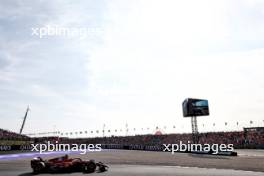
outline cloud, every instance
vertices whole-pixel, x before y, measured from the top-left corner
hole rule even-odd
[[[37,37],[31,36],[31,27],[43,27],[48,24],[62,25],[62,27],[100,27],[100,23],[101,9],[100,2],[91,4],[91,1],[77,5],[70,6],[70,2],[57,1],[50,3],[46,3],[42,1],[34,1],[28,2],[14,1],[11,3],[5,2],[1,3],[2,12],[0,17],[1,29],[1,36],[0,45],[2,53],[1,58],[0,78],[1,90],[1,99],[0,103],[4,109],[1,112],[1,117],[9,120],[3,121],[2,128],[19,129],[20,121],[19,117],[23,115],[25,107],[29,104],[31,107],[32,120],[29,118],[27,130],[53,130],[53,124],[59,124],[63,115],[72,111],[78,111],[68,107],[76,106],[83,112],[84,106],[79,107],[79,105],[85,98],[82,93],[89,84],[89,71],[84,67],[88,60],[88,54],[91,45],[96,46],[93,41],[100,41],[99,37],[91,35],[85,40],[81,40],[77,38],[52,37],[41,39]],[[45,126],[40,122],[45,119]],[[5,9],[10,8],[10,10]]]
[[[160,124],[173,122],[177,123],[190,124],[181,118],[181,102],[187,97],[208,98],[211,106],[211,117],[207,118],[208,123],[215,121],[218,125],[224,120],[231,121],[242,120],[246,122],[249,117],[257,120],[261,124],[260,113],[262,104],[257,104],[257,100],[261,97],[259,93],[263,83],[262,78],[261,58],[263,54],[263,45],[260,45],[263,35],[259,32],[262,27],[255,20],[254,13],[247,17],[249,29],[244,29],[245,25],[240,17],[253,10],[242,3],[238,6],[227,1],[211,2],[207,1],[191,2],[168,1],[160,2],[141,1],[137,5],[133,4],[125,10],[118,10],[121,3],[110,7],[110,15],[111,23],[106,28],[104,45],[95,49],[91,55],[89,66],[94,74],[91,80],[96,88],[101,90],[96,95],[101,104],[107,105],[108,109],[101,109],[117,121],[127,121],[131,124],[137,126],[137,119],[147,124],[152,123]],[[223,130],[224,126],[219,125],[218,130]],[[234,123],[230,129],[236,127]],[[209,126],[206,130],[213,130]],[[256,102],[251,104],[244,102]]]
[[[0,69],[3,69],[9,65],[9,64],[6,54],[3,52],[1,52],[0,57]]]

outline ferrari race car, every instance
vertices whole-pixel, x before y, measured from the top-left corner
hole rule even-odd
[[[48,160],[44,160],[40,157],[33,158],[31,161],[31,166],[33,170],[33,173],[37,174],[40,173],[59,173],[63,172],[64,173],[77,172],[90,173],[95,172],[97,167],[99,172],[103,172],[107,170],[109,166],[107,166],[101,162],[96,163],[94,160],[91,160],[85,161],[79,158],[70,158],[66,155],[61,157],[55,158]]]

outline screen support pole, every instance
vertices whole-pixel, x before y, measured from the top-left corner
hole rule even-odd
[[[192,116],[191,119],[192,131],[192,135],[193,143],[195,144],[199,143],[199,136],[198,132],[197,117],[196,116]]]

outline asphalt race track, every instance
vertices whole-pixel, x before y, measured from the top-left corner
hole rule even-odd
[[[213,156],[200,155],[194,156],[186,154],[177,154],[172,156],[162,152],[153,152],[131,151],[105,151],[98,153],[89,153],[88,155],[70,154],[71,157],[81,157],[85,159],[91,158],[97,161],[102,161],[110,167],[108,171],[101,173],[84,174],[82,173],[56,174],[40,174],[41,176],[52,175],[70,175],[75,176],[79,175],[104,176],[126,176],[124,175],[133,176],[176,176],[178,175],[183,176],[258,176],[264,176],[264,160],[263,151],[245,150],[241,152],[241,157],[211,157]],[[29,176],[33,175],[29,163],[32,158],[28,156],[23,158],[4,159],[0,160],[0,176]],[[47,155],[41,157],[47,158],[51,158],[56,155]],[[227,163],[227,165],[233,165],[228,167],[222,163]],[[208,165],[209,161],[214,165]],[[202,167],[198,164],[206,164]],[[244,163],[248,165],[248,167],[244,167]],[[180,160],[184,159],[184,161]]]
[[[68,175],[77,176],[81,175],[102,176],[158,176],[173,176],[177,175],[184,176],[225,176],[229,175],[236,176],[264,176],[263,172],[241,171],[236,170],[218,169],[195,168],[182,167],[174,166],[157,166],[137,165],[110,165],[110,170],[102,173],[82,174],[84,173],[72,173],[66,175]],[[33,175],[31,172],[30,168],[26,167],[28,168],[21,168],[13,170],[11,169],[6,169],[3,171],[1,171],[1,175],[6,176],[29,176]],[[65,175],[67,174],[40,174],[41,176],[54,175]]]

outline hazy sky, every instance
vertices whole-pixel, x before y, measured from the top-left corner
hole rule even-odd
[[[182,117],[182,111],[181,102],[188,97],[209,99],[210,117],[198,117],[199,131],[237,130],[250,125],[248,121],[253,120],[252,126],[264,126],[264,0],[210,0],[206,1],[202,0],[170,0],[144,0],[74,1],[60,0],[46,1],[38,0],[20,1],[0,1],[0,128],[19,131],[27,105],[31,108],[25,127],[24,133],[52,131],[57,130],[64,132],[89,130],[102,130],[104,122],[107,129],[112,129],[111,134],[124,134],[124,132],[112,133],[114,129],[124,129],[127,122],[129,128],[136,128],[136,133],[152,133],[156,126],[163,128],[164,132],[191,132],[190,119]],[[46,26],[64,28],[84,28],[94,30],[89,32],[87,36],[68,36],[56,35],[40,37],[32,34],[34,28],[48,28]]]

